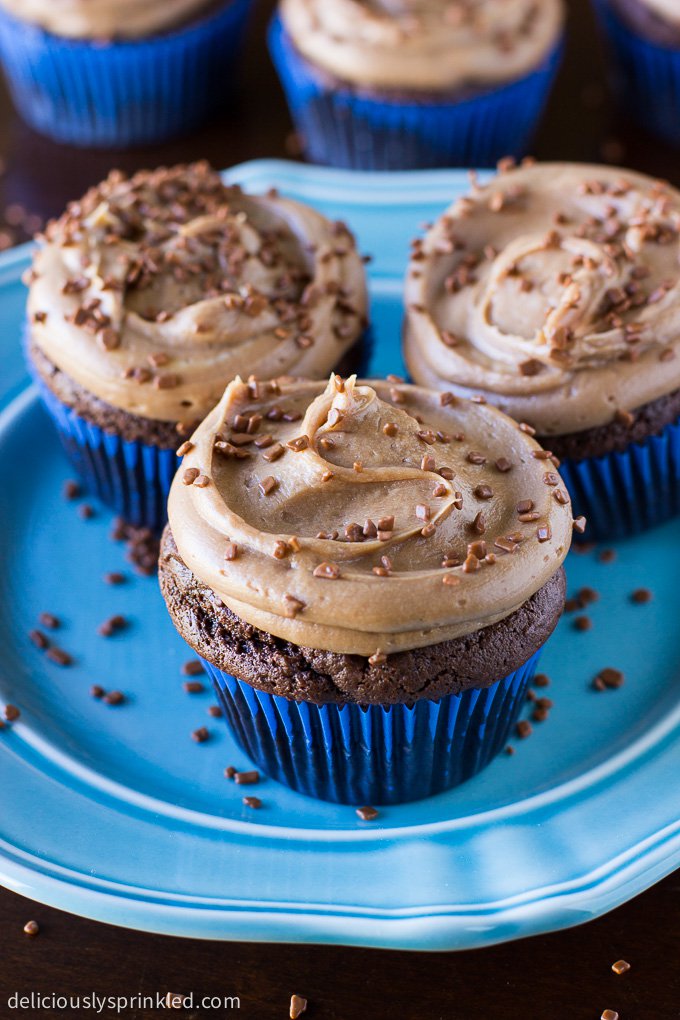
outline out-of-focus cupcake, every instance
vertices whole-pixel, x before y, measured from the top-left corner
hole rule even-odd
[[[335,377],[327,385],[311,382],[231,383],[221,402],[195,432],[172,487],[160,561],[160,585],[176,628],[207,664],[230,726],[249,755],[270,775],[309,795],[358,805],[407,801],[438,793],[476,774],[503,747],[521,708],[541,649],[563,611],[563,562],[571,542],[572,519],[569,501],[557,474],[548,486],[540,446],[495,408],[395,382],[359,382]],[[234,446],[245,433],[251,442]]]
[[[676,0],[593,0],[610,56],[615,87],[625,111],[635,116],[639,123],[673,145],[680,147],[680,6]]]
[[[444,166],[490,166],[506,154],[523,155],[545,104],[559,62],[563,25],[563,0],[403,0],[283,0],[270,28],[270,48],[308,157],[318,163],[365,169],[405,169]]]
[[[59,141],[82,146],[122,147],[159,142],[194,128],[227,99],[252,0],[6,0],[0,0],[0,55],[15,103],[23,118],[38,131]]]
[[[534,430],[540,442],[562,461],[561,470],[573,498],[575,513],[588,517],[588,536],[606,539],[633,533],[680,513],[680,193],[668,185],[632,171],[589,165],[543,164],[506,171],[453,204],[413,250],[406,286],[405,356],[412,376],[420,383],[482,396]]]
[[[264,377],[281,374],[323,377],[352,347],[364,331],[367,300],[363,267],[350,232],[307,206],[272,193],[260,196],[244,194],[239,187],[227,186],[206,163],[138,173],[129,180],[116,171],[50,225],[36,252],[30,284],[27,346],[30,367],[68,453],[90,488],[131,523],[159,527],[164,523],[166,497],[176,466],[176,448],[219,400],[227,383],[236,375]]]

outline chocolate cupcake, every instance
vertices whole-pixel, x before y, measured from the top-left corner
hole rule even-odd
[[[680,241],[680,193],[668,185],[631,171],[599,166],[543,164],[508,170],[454,203],[413,250],[406,287],[405,357],[416,382],[464,394],[477,393],[532,429],[538,440],[562,461],[561,471],[573,498],[575,513],[588,517],[588,536],[606,539],[636,532],[680,512]]]
[[[457,3],[439,0],[283,0],[270,28],[270,48],[308,157],[316,162],[344,167],[371,169],[405,169],[455,165],[490,166],[507,153],[523,154],[541,114],[559,63],[564,15],[562,0],[467,0]]]
[[[675,146],[680,146],[680,7],[676,0],[593,0],[610,56],[615,89],[627,114],[633,114],[641,125]]]
[[[58,141],[82,146],[123,147],[160,142],[196,127],[228,97],[252,0],[0,0],[0,55],[14,101],[21,115],[34,129]]]
[[[362,383],[334,376],[327,386],[312,381],[231,382],[222,400],[193,435],[171,491],[160,560],[160,585],[175,627],[207,664],[229,724],[243,747],[265,772],[303,793],[347,803],[391,803],[416,799],[447,789],[476,773],[503,747],[520,710],[541,649],[563,611],[563,562],[571,542],[572,518],[567,492],[536,442],[496,408],[392,381]]]
[[[133,524],[160,527],[164,523],[167,493],[175,470],[177,447],[220,398],[227,383],[238,374],[268,378],[278,374],[324,377],[354,345],[364,329],[367,299],[363,266],[350,231],[308,207],[273,193],[246,196],[237,186],[227,186],[206,163],[138,173],[129,180],[116,171],[48,227],[36,253],[29,287],[28,363],[69,455],[91,489]]]

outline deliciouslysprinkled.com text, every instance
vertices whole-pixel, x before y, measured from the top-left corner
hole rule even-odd
[[[185,993],[162,992],[150,994],[137,993],[132,995],[103,995],[93,992],[80,995],[65,995],[35,992],[26,993],[14,992],[7,999],[8,1009],[16,1011],[31,1010],[90,1011],[100,1015],[107,1011],[107,1015],[120,1015],[132,1009],[150,1009],[165,1010],[182,1009],[186,1010],[199,1009],[240,1009],[241,1004],[239,996],[199,996],[192,993]]]

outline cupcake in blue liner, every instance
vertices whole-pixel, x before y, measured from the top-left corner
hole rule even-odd
[[[547,484],[559,462],[577,517],[588,518],[587,538],[605,540],[632,535],[680,513],[680,277],[680,193],[668,185],[632,171],[600,166],[530,163],[504,171],[456,202],[415,246],[407,277],[404,352],[409,371],[417,382],[463,395],[477,394],[516,418],[544,446]]]
[[[244,194],[239,187],[227,186],[205,162],[139,173],[128,179],[116,171],[49,226],[36,251],[30,282],[26,347],[29,367],[70,458],[90,490],[132,524],[160,529],[165,522],[167,494],[177,465],[176,450],[220,397],[226,384],[238,373],[256,378],[286,373],[317,378],[359,354],[366,325],[367,296],[363,264],[348,228],[274,192],[260,196]]]
[[[680,9],[674,0],[593,0],[595,9],[610,55],[614,84],[623,108],[635,117],[640,124],[670,144],[680,147]]]
[[[499,0],[476,0],[464,10],[443,0],[435,0],[417,5],[405,2],[370,4],[360,0],[283,0],[269,30],[269,47],[308,159],[318,163],[358,169],[385,170],[453,166],[491,166],[506,154],[522,155],[527,148],[544,107],[559,64],[562,48],[563,0],[545,0],[539,5],[526,0],[510,5]]]
[[[15,104],[28,125],[55,140],[81,146],[120,147],[158,143],[197,127],[228,98],[252,0],[128,0],[114,4],[100,0],[0,0],[0,55]]]
[[[333,377],[326,385],[309,381],[231,382],[221,401],[194,433],[172,487],[159,564],[161,590],[177,630],[205,663],[229,725],[244,750],[269,775],[307,795],[356,805],[398,803],[439,793],[475,775],[503,748],[517,719],[540,652],[564,609],[564,563],[574,526],[568,498],[558,478],[560,500],[545,483],[539,445],[496,408],[400,383]],[[234,446],[246,421],[251,442]]]

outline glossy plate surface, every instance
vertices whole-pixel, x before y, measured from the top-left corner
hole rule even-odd
[[[222,777],[226,764],[248,767],[220,720],[208,717],[212,694],[184,694],[180,668],[190,656],[168,619],[154,579],[137,577],[125,562],[123,547],[110,542],[111,518],[104,509],[85,522],[60,493],[70,471],[26,378],[19,350],[28,249],[19,249],[0,258],[1,459],[0,528],[0,701],[20,706],[21,719],[0,731],[0,881],[27,896],[100,920],[166,933],[210,938],[330,942],[419,949],[470,948],[576,924],[613,908],[670,872],[680,861],[680,632],[677,625],[677,556],[680,522],[616,547],[615,562],[602,562],[597,552],[569,556],[569,590],[592,585],[601,597],[587,610],[594,627],[580,634],[565,616],[545,653],[541,667],[552,677],[550,718],[478,777],[455,791],[415,804],[383,809],[375,823],[360,822],[351,808],[308,800],[267,779],[255,791],[265,805],[257,812],[242,805],[243,790]],[[456,171],[366,176],[268,161],[238,167],[230,176],[255,191],[272,185],[350,223],[374,261],[370,269],[375,329],[374,373],[400,372],[400,292],[409,240],[465,186],[465,177]],[[76,657],[67,669],[49,662],[26,636],[43,610],[58,614],[63,624],[51,637]],[[595,693],[589,683],[605,665],[623,669],[626,681],[620,690]],[[128,703],[110,708],[88,695],[91,683],[125,692]],[[97,635],[97,625],[116,612],[125,614],[130,626],[110,639]],[[115,588],[102,583],[105,571],[125,570],[128,582]],[[642,585],[653,590],[653,602],[635,606],[629,594]],[[199,746],[190,732],[207,724],[212,738]]]

